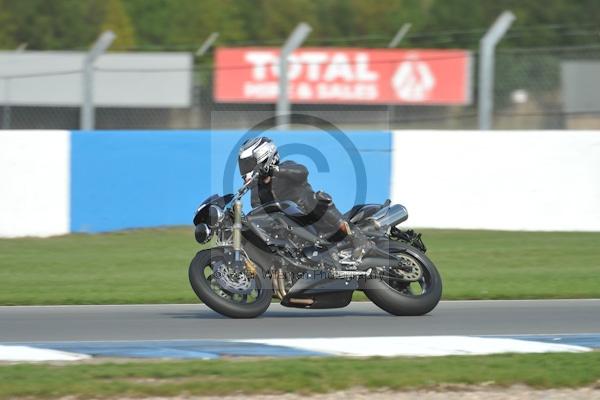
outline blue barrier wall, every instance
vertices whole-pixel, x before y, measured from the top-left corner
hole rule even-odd
[[[71,208],[70,223],[72,232],[98,232],[129,228],[190,224],[193,213],[199,203],[210,194],[234,190],[241,184],[236,162],[238,145],[245,139],[245,131],[102,131],[98,132],[73,132],[71,142]],[[345,211],[357,201],[381,202],[389,197],[391,158],[391,136],[389,132],[371,131],[333,134],[317,131],[295,131],[285,132],[269,131],[267,135],[279,146],[283,159],[291,159],[306,165],[310,171],[309,180],[315,189],[329,192],[340,210]]]

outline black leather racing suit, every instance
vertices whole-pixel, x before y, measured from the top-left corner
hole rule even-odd
[[[322,192],[314,192],[308,181],[308,171],[306,167],[292,161],[285,161],[280,164],[267,175],[260,176],[257,184],[251,188],[251,204],[253,208],[273,201],[291,201],[297,204],[302,211],[307,214],[317,210],[317,219],[314,225],[318,231],[327,235],[331,235],[338,232],[343,221],[342,215],[332,202],[330,196]],[[318,206],[326,204],[325,208]]]

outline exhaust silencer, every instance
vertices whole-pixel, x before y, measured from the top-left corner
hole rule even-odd
[[[402,223],[408,219],[408,213],[405,207],[401,205],[397,204],[390,207],[385,207],[380,210],[367,219],[374,224],[378,229],[396,225]]]

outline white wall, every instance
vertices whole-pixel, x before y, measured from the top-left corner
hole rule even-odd
[[[393,135],[393,146],[391,192],[392,200],[408,207],[410,218],[406,224],[417,227],[513,230],[566,231],[600,231],[600,131],[395,131]]]
[[[70,166],[70,131],[0,131],[0,237],[45,236],[64,234],[69,232]]]
[[[405,205],[409,211],[408,225],[417,227],[516,230],[600,231],[600,132],[570,131],[399,131],[393,133],[393,142],[391,196],[394,201]],[[70,131],[0,131],[0,237],[65,235],[70,229]]]

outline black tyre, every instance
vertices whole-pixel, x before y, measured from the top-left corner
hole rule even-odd
[[[442,291],[442,282],[440,274],[431,260],[419,250],[406,244],[390,241],[388,252],[398,256],[410,262],[415,262],[421,267],[422,275],[418,282],[409,283],[391,279],[368,279],[362,282],[361,288],[369,299],[380,308],[391,314],[399,316],[418,316],[426,314],[435,308],[441,299]]]
[[[238,294],[223,288],[217,281],[214,270],[219,264],[224,262],[224,251],[218,248],[199,251],[192,261],[189,268],[189,279],[192,287],[198,298],[214,311],[231,318],[256,318],[265,312],[271,303],[272,291],[264,274],[260,269],[248,279],[255,281],[252,291],[246,294]]]

